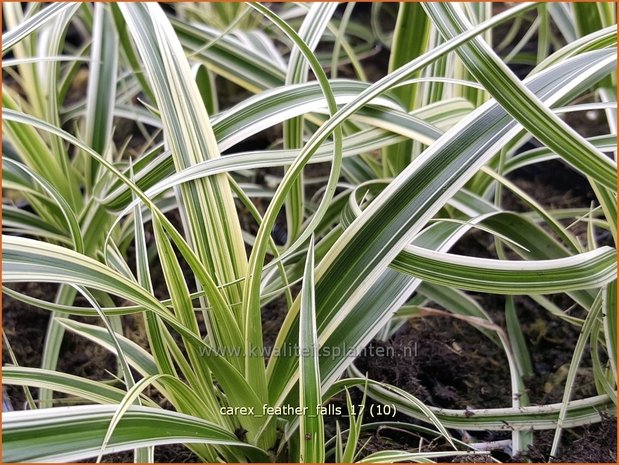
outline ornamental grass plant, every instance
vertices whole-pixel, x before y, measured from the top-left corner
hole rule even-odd
[[[498,460],[481,432],[504,432],[502,447],[518,458],[535,446],[539,431],[551,431],[550,458],[562,452],[562,431],[612,418],[616,411],[616,242],[617,238],[616,111],[616,17],[612,3],[417,3],[383,4],[327,3],[55,3],[3,3],[2,71],[3,199],[2,275],[5,310],[18,303],[46,310],[50,315],[38,366],[25,366],[12,351],[12,336],[4,333],[3,385],[22,391],[27,403],[2,414],[3,462],[77,461],[129,450],[138,464],[155,461],[155,451],[169,444],[184,444],[203,462],[369,462]],[[511,400],[500,407],[444,408],[357,367],[356,358],[372,340],[389,341],[413,321],[438,316],[469,326],[500,351],[510,377],[492,382],[509,386]],[[544,317],[570,327],[577,335],[559,381],[561,402],[531,400],[528,387],[537,373],[532,344],[523,331],[524,300]],[[588,200],[563,208],[514,181],[519,172],[549,173],[558,165],[589,192]],[[114,366],[98,379],[63,372],[59,364],[69,332],[113,354]],[[367,449],[368,434],[383,428],[398,429],[411,438],[407,448]],[[574,116],[601,115],[601,131],[592,137],[573,124]],[[44,298],[32,294],[22,283],[39,283],[54,292]],[[463,247],[469,237],[483,237],[484,253]],[[276,324],[266,321],[266,307],[282,308]],[[486,295],[500,295],[501,308],[487,308]],[[128,327],[129,316],[139,322],[138,337]],[[583,371],[592,386],[583,392]],[[369,407],[384,413],[374,421]]]

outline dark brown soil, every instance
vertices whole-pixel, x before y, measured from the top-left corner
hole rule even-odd
[[[616,463],[617,451],[617,418],[608,418],[599,423],[572,429],[564,432],[563,445],[558,456],[553,458],[552,462],[565,463]],[[537,462],[547,461],[553,440],[553,430],[539,433],[536,444],[526,453],[517,460]]]
[[[454,319],[443,317],[413,319],[400,333],[387,343],[376,342],[372,344],[393,348],[395,356],[390,360],[374,357],[364,357],[357,360],[356,365],[363,373],[368,372],[369,378],[392,384],[402,388],[430,405],[438,407],[459,409],[491,407],[503,407],[511,404],[511,394],[509,386],[509,370],[505,359],[499,348],[473,328]]]
[[[181,444],[173,444],[155,448],[155,463],[199,463],[202,461],[186,447]],[[101,461],[103,463],[133,463],[134,456],[132,451],[119,452],[121,453],[110,454],[103,457]],[[83,463],[95,463],[96,459],[83,460]]]
[[[512,403],[507,363],[501,349],[472,327],[447,317],[427,317],[411,321],[402,331],[386,343],[375,341],[374,345],[393,348],[395,356],[387,363],[382,359],[366,357],[357,359],[356,366],[371,378],[393,384],[404,389],[430,405],[455,409],[506,407]],[[526,381],[527,393],[532,404],[560,402],[563,388],[552,383],[564,363],[569,363],[577,334],[568,326],[552,320],[547,325],[542,338],[536,342],[537,324],[524,326],[525,335],[532,346],[536,375]],[[560,455],[555,462],[614,462],[616,454],[616,418],[610,418],[599,424],[565,431]],[[367,453],[384,450],[383,446],[404,450],[418,450],[420,438],[407,434],[395,433],[387,431],[379,435],[369,435],[370,442],[366,447]],[[553,431],[535,432],[535,446],[528,453],[517,460],[548,461]],[[510,438],[506,432],[476,432],[471,434],[476,441],[497,441]],[[592,384],[587,385],[588,380],[579,378],[577,384],[581,386],[575,398],[594,394]],[[513,461],[505,452],[494,452],[494,457],[502,461]],[[413,358],[400,355],[412,349]],[[432,445],[437,450],[443,450],[439,442]],[[466,461],[464,456],[454,461]],[[398,416],[399,420],[406,421],[406,417]],[[372,422],[381,420],[373,417]]]
[[[20,366],[41,366],[41,353],[49,320],[49,312],[26,305],[3,294],[2,305],[3,328]],[[58,370],[86,378],[93,379],[110,379],[110,373],[116,373],[115,357],[109,352],[100,346],[89,343],[82,338],[70,332],[66,332],[61,349],[61,356],[58,362]],[[53,300],[58,286],[49,284],[22,283],[11,287],[16,290],[43,300]],[[25,395],[22,387],[6,386],[15,409],[20,409],[24,405]],[[136,320],[139,316],[122,317],[127,337],[133,336],[139,340]],[[3,343],[3,364],[12,364],[6,345]],[[90,317],[74,318],[85,323],[98,324],[98,318]],[[76,305],[80,305],[81,299],[77,298]]]

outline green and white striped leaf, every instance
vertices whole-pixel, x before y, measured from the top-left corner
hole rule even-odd
[[[559,420],[559,416],[564,406],[562,402],[540,406],[532,406],[486,409],[465,409],[461,410],[431,407],[427,407],[445,428],[465,428],[470,431],[482,431],[486,430],[497,431],[523,431],[555,429]],[[567,404],[563,427],[568,428],[588,424],[598,421],[606,415],[613,413],[616,408],[614,402],[605,394],[584,399],[574,400]],[[394,406],[399,411],[414,418],[428,422],[428,417],[413,404],[405,400],[393,392],[377,386],[368,386],[368,393],[371,397],[383,403]],[[350,370],[352,375],[358,377],[343,380],[334,385],[325,395],[325,400],[345,386],[362,386],[365,382],[365,378],[358,378],[361,373],[353,365]]]
[[[111,152],[112,124],[116,94],[118,59],[118,37],[108,7],[102,4],[94,4],[93,42],[91,53],[91,65],[89,69],[84,140],[93,150],[110,158]],[[92,186],[96,181],[99,164],[87,156],[85,160],[87,187]]]
[[[210,121],[180,44],[166,16],[159,6],[154,4],[121,4],[120,7],[146,68],[162,119],[166,141],[172,153],[175,167],[179,170],[205,160],[219,157],[219,151]],[[215,176],[210,178],[193,182],[180,187],[180,200],[183,205],[190,237],[190,242],[200,258],[219,283],[233,282],[245,274],[247,264],[240,227],[229,185],[225,176]],[[225,290],[231,304],[240,301],[240,289],[236,286],[228,286]]]
[[[516,261],[475,258],[426,250],[409,244],[391,263],[391,267],[399,271],[436,284],[462,289],[489,293],[506,294],[545,294],[601,287],[616,278],[616,251],[609,247],[603,247],[593,251],[560,259],[535,261],[531,260]]]
[[[3,414],[3,462],[70,462],[97,456],[109,423],[116,410],[114,405],[81,406],[11,412]],[[145,407],[131,407],[120,421],[106,449],[106,453],[118,452],[146,446],[180,443],[197,443],[226,445],[242,447],[247,456],[257,461],[268,461],[266,453],[259,449],[238,440],[234,434],[204,420],[170,411]]]
[[[144,349],[132,341],[122,336],[118,335],[116,337],[122,351],[130,366],[143,376],[150,376],[154,375],[158,372],[158,368],[152,356]],[[57,318],[58,323],[67,329],[96,343],[113,353],[117,354],[116,346],[109,333],[106,329],[99,326],[84,323],[64,318]]]
[[[18,26],[2,34],[2,54],[3,54],[26,37],[53,19],[58,15],[64,12],[70,12],[75,13],[80,6],[80,3],[72,3],[59,3],[51,4],[39,12],[24,21]]]
[[[531,92],[524,86],[481,38],[476,38],[456,51],[474,76],[503,107],[534,136],[580,171],[590,176],[606,188],[613,189],[617,185],[616,165],[586,141],[564,122],[556,116]],[[453,38],[472,27],[459,6],[446,3],[428,3],[423,5],[436,26],[447,39]]]
[[[316,326],[314,287],[314,241],[312,236],[308,249],[304,275],[300,313],[299,343],[300,357],[300,382],[301,386],[299,404],[307,413],[302,417],[299,428],[300,456],[299,461],[303,463],[324,463],[324,417],[318,412],[321,405],[321,388],[319,366],[319,353]]]
[[[122,390],[98,381],[94,381],[81,377],[55,371],[38,368],[4,366],[2,369],[3,384],[10,385],[17,385],[44,388],[80,398],[86,401],[104,404],[119,403],[124,397],[126,393]]]

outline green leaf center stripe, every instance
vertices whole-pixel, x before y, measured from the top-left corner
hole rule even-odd
[[[609,247],[603,247],[594,251],[554,260],[534,260],[512,261],[468,257],[432,251],[409,245],[395,259],[390,266],[397,270],[434,283],[457,288],[485,292],[507,294],[551,293],[599,287],[616,278],[616,250]]]

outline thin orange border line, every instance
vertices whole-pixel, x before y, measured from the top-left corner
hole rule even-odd
[[[613,3],[617,4],[619,0],[548,0],[544,2],[535,2],[538,3]],[[468,3],[524,3],[528,0],[513,0],[510,2],[504,2],[493,0],[486,2],[473,1]],[[222,0],[218,2],[199,0],[202,3],[243,3],[243,0]],[[402,3],[395,0],[386,0],[382,2],[376,2],[372,0],[357,0],[357,3]],[[305,0],[304,3],[313,3],[321,1],[328,2],[349,3],[341,0]],[[2,425],[0,422],[0,464],[2,464]],[[441,2],[452,3],[465,2],[468,0],[453,0],[449,1],[441,0],[428,0],[431,2]],[[90,3],[119,3],[117,1],[109,0],[92,0]],[[1,304],[4,295],[0,292],[0,323],[3,329],[2,310]],[[28,3],[58,3],[58,1],[50,0],[37,0]],[[274,0],[268,3],[294,3],[294,0]],[[167,0],[158,3],[181,3],[186,2],[186,0]],[[19,3],[19,0],[0,0],[0,6],[3,3]],[[421,3],[423,0],[402,0],[406,3]],[[2,187],[2,168],[0,164],[0,190]],[[587,462],[586,465],[602,465],[602,463]],[[470,463],[465,463],[459,462],[454,465],[470,465]],[[568,465],[567,463],[561,462],[551,462],[560,465]],[[140,0],[123,0],[127,2],[140,2]],[[0,7],[0,21],[2,20],[3,12]],[[2,384],[2,370],[0,370],[0,384]],[[120,463],[120,465],[136,465],[132,463]],[[88,3],[83,0],[79,0],[74,3]],[[0,219],[2,216],[2,204],[0,204]],[[59,3],[70,3],[66,0],[60,0]],[[67,462],[67,463],[76,465],[80,462]],[[144,0],[143,3],[148,2],[154,2],[154,0]],[[617,251],[618,263],[619,261],[619,247]],[[48,465],[48,462],[38,462],[44,465]],[[176,465],[173,463],[166,463],[163,465]],[[619,389],[616,397],[619,402]],[[619,62],[616,69],[619,74]],[[0,241],[0,254],[2,250],[2,245]],[[3,273],[0,268],[0,280]],[[617,367],[617,373],[619,379],[619,367]],[[617,439],[619,442],[619,430],[617,433]],[[0,233],[2,230],[2,224],[0,224]],[[2,57],[0,55],[0,65],[2,61]],[[619,122],[617,130],[619,134]],[[619,331],[619,324],[616,330]],[[0,46],[2,41],[0,37]],[[0,107],[0,116],[2,111]],[[585,465],[582,461],[580,464]],[[0,88],[0,96],[2,91]],[[619,418],[615,418],[616,422]]]

